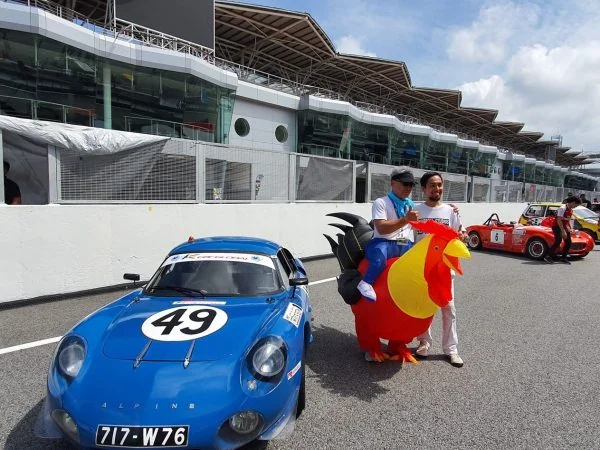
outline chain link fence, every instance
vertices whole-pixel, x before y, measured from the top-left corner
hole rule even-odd
[[[50,177],[49,184],[55,183],[59,203],[123,203],[162,202],[167,203],[314,202],[337,202],[372,201],[389,193],[391,172],[395,166],[296,153],[253,149],[179,139],[171,139],[164,142],[115,153],[93,153],[56,149],[56,179]],[[535,184],[492,179],[458,174],[443,173],[444,183],[443,201],[450,202],[561,202],[569,192],[578,195],[583,193],[592,201],[598,193]],[[413,201],[424,201],[423,193],[418,182],[425,170],[412,168],[417,184],[412,193]]]
[[[172,139],[165,142],[116,153],[91,153],[57,149],[57,166],[56,183],[59,203],[139,203],[143,202],[210,203],[270,202],[281,203],[298,201],[341,202],[355,202],[356,168],[355,161],[283,152],[252,149],[178,139]]]
[[[59,170],[57,176],[59,203],[122,202],[197,202],[196,173],[196,144],[192,142],[170,140],[164,142],[121,152],[105,154],[76,152],[71,150],[57,149],[57,155]]]

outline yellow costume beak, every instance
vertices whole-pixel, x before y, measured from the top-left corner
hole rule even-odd
[[[442,260],[448,267],[461,275],[463,274],[462,267],[461,269],[459,258],[466,259],[470,259],[471,255],[466,246],[463,242],[457,239],[454,239],[448,243],[443,252]]]

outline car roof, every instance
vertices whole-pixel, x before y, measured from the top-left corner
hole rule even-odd
[[[211,251],[223,251],[227,252],[234,251],[240,252],[259,253],[270,255],[276,255],[281,246],[271,241],[261,238],[234,236],[216,236],[191,240],[172,249],[169,254],[187,253]]]

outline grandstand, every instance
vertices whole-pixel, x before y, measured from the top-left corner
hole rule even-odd
[[[172,23],[160,31],[160,9],[152,16],[143,2],[127,2],[127,19],[121,18],[119,0],[23,0],[0,2],[3,17],[0,21],[0,115],[164,136],[262,150],[274,150],[382,165],[404,165],[479,178],[552,187],[558,198],[563,188],[585,192],[596,191],[598,179],[579,170],[595,160],[554,140],[541,140],[543,132],[523,131],[524,123],[495,121],[499,111],[461,106],[461,91],[413,86],[408,68],[403,62],[338,53],[326,33],[309,14],[232,2],[179,0],[171,9],[182,24],[178,37],[166,32],[178,33]],[[188,2],[195,15],[210,21],[214,28],[196,42],[181,38],[193,35],[193,24],[184,25]],[[249,92],[248,84],[261,87],[259,99]],[[468,191],[465,199],[475,198]]]

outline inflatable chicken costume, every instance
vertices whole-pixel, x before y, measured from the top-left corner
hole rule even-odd
[[[428,329],[438,309],[447,305],[452,299],[452,271],[462,275],[459,258],[470,258],[470,254],[457,232],[447,226],[433,221],[410,222],[414,229],[428,234],[401,257],[389,259],[385,269],[373,285],[377,296],[377,302],[365,301],[356,288],[369,263],[364,257],[364,249],[372,237],[373,229],[362,217],[347,213],[332,213],[327,215],[344,220],[352,225],[330,224],[345,232],[337,235],[339,241],[325,235],[340,265],[342,273],[338,279],[338,291],[346,302],[350,304],[355,317],[356,333],[361,350],[369,352],[374,360],[380,362],[387,359],[416,362],[406,345]],[[389,340],[387,353],[382,352],[380,338]]]

